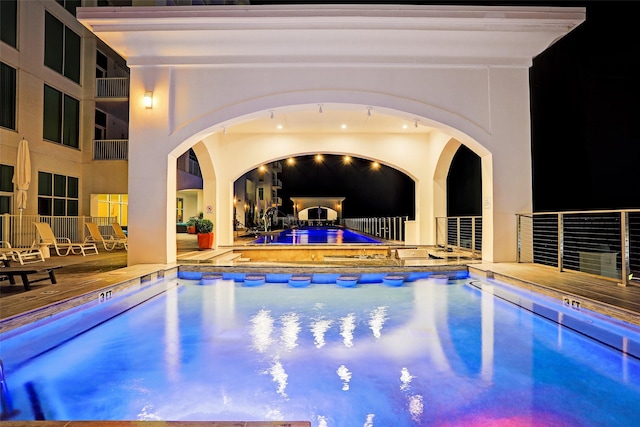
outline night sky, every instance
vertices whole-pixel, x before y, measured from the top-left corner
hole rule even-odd
[[[377,169],[373,169],[371,160],[352,158],[348,164],[344,164],[342,156],[324,154],[321,162],[316,161],[315,156],[306,156],[296,157],[294,166],[283,161],[283,170],[279,177],[283,183],[283,188],[278,192],[283,201],[282,212],[293,213],[292,203],[289,197],[311,197],[315,196],[336,197],[346,197],[343,206],[343,215],[350,218],[365,216],[407,216],[414,218],[414,200],[415,186],[413,180],[404,174],[392,168],[382,165]]]
[[[596,2],[574,1],[514,1],[474,2],[451,1],[447,2],[392,2],[410,4],[450,4],[586,6],[588,20],[534,59],[530,72],[531,98],[533,208],[535,212],[571,210],[640,208],[640,140],[636,125],[640,120],[640,59],[635,18],[636,2],[600,1]],[[291,211],[289,196],[345,196],[344,217],[414,215],[414,183],[400,172],[385,167],[374,173],[368,169],[369,161],[362,160],[347,167],[341,164],[341,158],[325,156],[324,164],[320,168],[311,157],[299,160],[294,168],[283,167],[281,196],[285,213]],[[468,150],[462,149],[455,157],[449,175],[448,215],[481,215],[480,160]],[[251,2],[253,4],[286,2]],[[391,3],[369,1],[366,3]]]

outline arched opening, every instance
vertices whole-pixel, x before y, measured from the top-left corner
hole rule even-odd
[[[321,106],[305,104],[284,108],[285,113],[266,109],[211,126],[200,133],[192,148],[201,163],[203,187],[195,214],[202,212],[216,223],[216,244],[233,245],[235,227],[258,226],[263,222],[264,213],[270,208],[276,208],[282,216],[294,214],[289,196],[316,195],[347,197],[340,215],[347,217],[403,216],[416,224],[410,244],[431,244],[435,243],[434,214],[447,215],[447,179],[450,165],[462,143],[450,135],[456,132],[430,120],[402,112],[359,105],[326,103]],[[278,175],[269,174],[267,181],[262,180],[260,168],[276,166],[279,171]],[[254,170],[255,176],[238,185],[237,179]],[[471,140],[476,149],[485,150],[476,142]],[[340,188],[339,194],[327,184]],[[465,153],[478,157],[465,147]],[[464,165],[459,172],[468,173]],[[481,199],[480,193],[474,199]]]

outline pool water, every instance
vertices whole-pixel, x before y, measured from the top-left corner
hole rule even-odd
[[[220,279],[208,285],[179,279],[166,292],[51,349],[28,349],[37,356],[25,360],[20,333],[3,342],[1,354],[17,419],[100,420],[210,420],[225,421],[306,420],[319,427],[382,426],[534,426],[637,425],[640,400],[640,365],[639,361],[458,280],[446,284],[425,277],[396,288],[373,283],[347,289],[325,283],[298,289],[281,282],[246,288],[241,282]],[[56,333],[55,322],[24,334],[33,339],[51,340]],[[89,323],[91,314],[74,313],[75,320]]]
[[[381,241],[349,229],[338,227],[303,227],[285,230],[278,234],[274,235],[262,235],[252,243],[259,244],[282,244],[289,245],[312,244],[379,244]]]

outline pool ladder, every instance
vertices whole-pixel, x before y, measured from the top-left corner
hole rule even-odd
[[[6,381],[5,374],[4,366],[1,358],[0,361],[0,388],[1,410],[0,419],[5,420],[9,418],[14,414],[13,407],[10,395]]]

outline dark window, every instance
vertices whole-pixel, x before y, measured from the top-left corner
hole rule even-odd
[[[46,85],[44,87],[44,103],[43,126],[43,138],[47,140],[59,143],[62,143],[62,94],[63,93]]]
[[[68,177],[67,184],[67,197],[77,199],[79,195],[79,182],[78,178],[72,177]]]
[[[15,130],[16,128],[16,69],[0,62],[0,126],[3,127]]]
[[[64,75],[76,83],[80,83],[81,55],[80,56],[81,49],[81,37],[67,27],[65,29],[65,52]]]
[[[65,197],[66,195],[66,176],[59,175],[55,174],[54,176],[53,183],[53,193],[54,197]]]
[[[0,0],[0,40],[5,43],[17,49],[17,0]]]
[[[63,133],[63,145],[67,145],[71,147],[78,148],[79,146],[79,132],[80,110],[79,101],[65,94],[64,97]]]
[[[62,6],[70,13],[74,16],[76,16],[76,8],[81,6],[81,0],[56,0],[57,2],[58,3]]]
[[[96,78],[102,78],[107,77],[106,72],[108,69],[108,59],[106,55],[99,51],[97,51],[96,54]]]
[[[79,136],[80,106],[79,101],[45,84],[44,89],[43,137],[44,139],[65,145],[75,148],[79,148]]]
[[[78,216],[78,192],[79,182],[78,178],[44,172],[39,172],[38,177],[38,214],[42,215],[65,216]]]
[[[108,126],[107,125],[107,114],[99,110],[95,110],[95,124],[104,127]]]
[[[80,82],[81,44],[80,36],[67,27],[51,14],[47,12],[45,15],[45,41],[44,64],[50,68],[78,83]]]
[[[0,165],[0,191],[5,192],[13,192],[14,190],[13,182],[12,182],[14,171],[14,167],[9,165]]]
[[[45,15],[45,37],[44,64],[48,67],[56,71],[61,74],[63,73],[63,66],[64,56],[63,52],[64,44],[64,25],[57,19],[54,16],[47,12]]]

